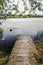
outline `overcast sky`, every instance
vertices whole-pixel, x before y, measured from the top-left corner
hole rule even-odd
[[[24,11],[24,8],[22,0],[19,0],[19,3],[18,8],[20,11],[20,12]],[[35,12],[38,14],[43,15],[43,12],[42,11],[38,11],[38,10],[37,8]],[[12,4],[14,3],[17,4],[18,2],[18,0],[9,0],[13,3]],[[28,1],[29,0],[26,0],[26,3],[29,9],[30,9],[30,5]],[[27,10],[25,14],[28,14],[30,12],[28,11]],[[12,11],[13,14],[15,11]],[[42,4],[43,4],[43,0],[42,0]]]

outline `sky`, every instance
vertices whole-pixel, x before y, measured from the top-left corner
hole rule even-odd
[[[19,0],[19,3],[18,8],[20,11],[20,13],[25,10],[24,9],[24,8],[22,0]],[[18,2],[18,0],[9,0],[13,3],[10,3],[11,5],[15,3],[16,5]],[[42,11],[38,11],[38,10],[37,8],[35,12],[40,15],[43,15],[43,12]],[[30,5],[28,1],[29,0],[26,0],[26,3],[29,9],[30,9]],[[28,14],[30,12],[28,11],[27,10],[25,14]],[[14,12],[16,11],[12,11],[12,14],[16,13]],[[42,0],[42,4],[43,4],[43,0]],[[33,13],[33,12],[32,11],[32,13]]]

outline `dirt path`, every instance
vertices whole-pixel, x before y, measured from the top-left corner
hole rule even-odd
[[[9,61],[7,65],[36,65],[37,63],[34,56],[33,57],[33,53],[36,53],[37,51],[34,44],[33,45],[33,41],[32,38],[29,36],[19,36],[17,39],[17,40],[14,47],[13,48]]]

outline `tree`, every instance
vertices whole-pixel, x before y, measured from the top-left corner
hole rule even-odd
[[[31,7],[30,14],[33,10],[34,14],[37,7],[39,11],[42,11],[43,9],[41,9],[42,5],[41,1],[42,3],[42,0],[37,1],[39,0],[29,0]]]
[[[30,9],[28,8],[29,4],[27,7],[26,0],[21,0],[23,3],[24,7],[24,11],[19,14],[20,15],[26,14],[24,13],[27,11],[29,11],[30,15],[32,11],[34,15],[35,14],[37,14],[35,12],[37,8],[38,10],[39,11],[43,11],[43,10],[42,6],[43,8],[42,0],[28,0],[28,1],[30,5]],[[13,10],[16,10],[16,14],[15,15],[19,12],[20,12],[18,9],[19,0],[18,1],[17,5],[14,5],[16,9]]]
[[[9,8],[8,7],[8,3],[11,1],[9,0],[0,0],[0,15],[2,15],[4,19],[4,16],[6,16],[6,12],[7,12]]]
[[[14,3],[11,5],[12,2],[9,0],[0,0],[0,13],[5,13],[5,15],[7,11],[9,13],[7,14],[12,13],[13,9],[15,11],[14,16],[17,16],[17,14],[20,16],[21,16],[27,12],[25,11],[29,11],[28,15],[30,12],[30,15],[32,11],[34,15],[35,13],[36,15],[35,10],[38,9],[39,11],[43,11],[43,6],[42,2],[41,4],[42,0],[21,0],[23,4],[24,8],[24,9],[25,10],[20,13],[20,11],[18,7],[19,3],[20,3],[19,0],[18,0],[17,4]],[[30,9],[28,8],[29,4],[27,7],[26,1],[28,1],[30,5]],[[15,0],[11,0],[14,2],[15,2]],[[7,4],[11,3],[10,4],[10,5]],[[18,14],[18,13],[19,13],[19,14]]]
[[[13,10],[15,10],[14,16],[15,15],[19,12],[18,8],[19,0],[18,1],[18,3],[17,4],[13,4]]]

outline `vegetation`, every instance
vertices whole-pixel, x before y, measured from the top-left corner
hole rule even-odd
[[[8,61],[9,57],[9,53],[8,55],[5,51],[0,51],[0,65],[6,65]]]
[[[33,37],[35,39],[33,40],[43,44],[43,31],[40,31],[37,33],[38,34]]]
[[[39,32],[38,32],[36,36],[35,35],[33,40],[37,50],[38,50],[38,54],[34,54],[35,57],[37,61],[38,65],[42,65],[41,64],[43,65],[43,31]]]
[[[38,11],[43,11],[43,7],[42,0],[38,1],[39,0],[28,0],[27,2],[29,2],[30,6],[30,8],[28,7],[29,5],[27,7],[26,1],[27,0],[21,0],[23,7],[24,5],[24,10],[20,12],[19,8],[18,8],[20,1],[18,0],[18,1],[16,5],[14,0],[10,1],[12,0],[0,0],[0,14],[2,14],[3,18],[11,18],[9,17],[14,18],[21,18],[19,17],[23,18],[36,17],[43,17],[43,16],[37,15],[36,11],[35,13],[36,9],[38,9]],[[14,15],[12,15],[12,11],[15,11]],[[26,16],[25,13],[28,11],[29,12]],[[8,12],[8,16],[3,14],[7,14]],[[30,14],[33,12],[34,15]],[[11,3],[14,2],[13,4]],[[11,4],[12,4],[12,5],[11,6]]]
[[[42,65],[41,64],[43,65],[43,45],[39,43],[36,43],[35,41],[35,45],[38,52],[39,53],[34,55],[37,61],[38,65]]]
[[[3,35],[3,31],[1,27],[0,29],[0,39],[1,39]]]
[[[27,15],[23,15],[22,14],[18,15],[14,16],[16,15],[8,15],[7,18],[33,18],[33,17],[35,18],[40,17],[38,18],[43,18],[43,14],[42,16],[40,15],[33,15],[31,14]]]
[[[0,34],[4,33],[3,32],[2,28],[0,28]]]
[[[16,15],[10,15],[4,16],[4,19],[9,18],[43,18],[43,15],[31,15],[33,14],[25,15],[20,15],[22,14],[18,15],[14,16]],[[0,17],[0,19],[3,19],[3,17]]]

